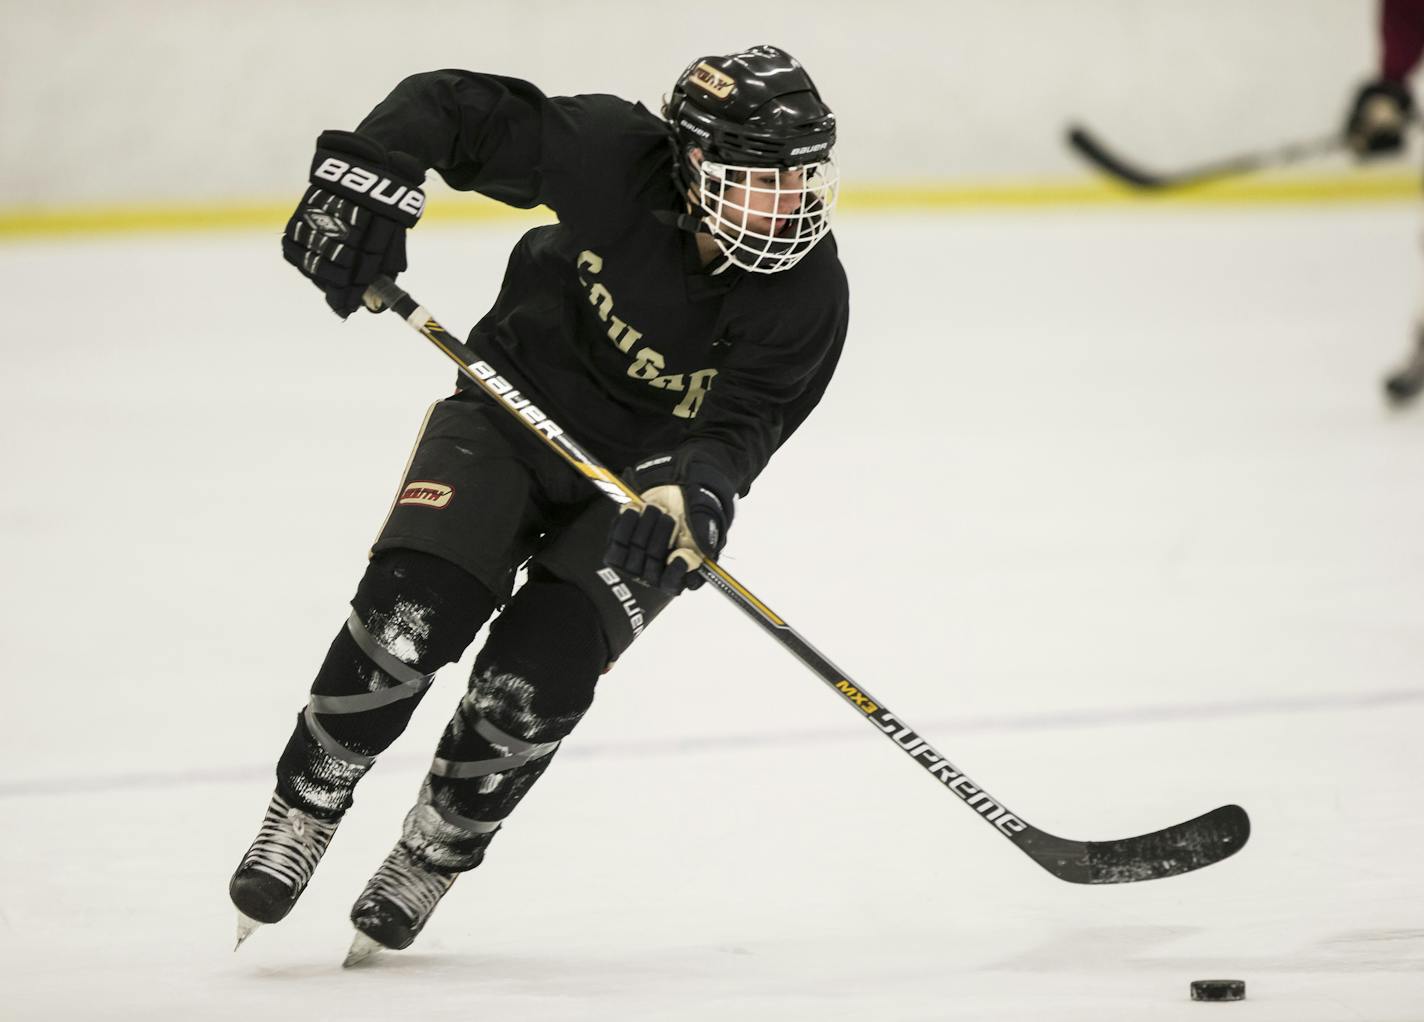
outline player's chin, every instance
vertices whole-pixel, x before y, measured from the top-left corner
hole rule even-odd
[[[792,221],[788,218],[768,218],[763,220],[754,220],[749,222],[747,230],[748,237],[757,241],[769,242],[783,240],[795,232]]]
[[[793,239],[798,236],[805,218],[798,212],[791,215],[776,218],[771,225],[771,234],[778,239]]]

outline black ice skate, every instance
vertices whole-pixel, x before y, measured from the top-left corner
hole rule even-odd
[[[291,805],[278,794],[274,792],[256,838],[241,861],[230,882],[230,896],[239,913],[237,947],[260,925],[278,922],[288,913],[304,890],[336,831],[338,823],[323,821]]]
[[[400,950],[409,946],[427,922],[439,901],[449,889],[459,874],[438,869],[426,863],[399,841],[368,883],[352,908],[351,921],[358,932],[342,965],[349,968],[382,949]]]
[[[1386,378],[1384,385],[1385,394],[1392,403],[1400,405],[1410,402],[1424,389],[1424,332],[1421,332],[1416,348],[1407,364]]]

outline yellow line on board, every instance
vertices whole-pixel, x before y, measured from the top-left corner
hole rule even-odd
[[[1294,203],[1323,203],[1419,199],[1422,192],[1417,174],[1344,173],[1327,176],[1263,175],[1238,177],[1184,188],[1145,191],[1106,179],[1047,180],[1040,182],[967,182],[857,186],[851,182],[844,189],[838,206],[847,210],[866,211],[1102,205],[1244,205]]]
[[[1319,204],[1417,199],[1421,193],[1417,172],[1363,170],[1313,176],[1270,174],[1237,177],[1215,183],[1158,192],[1144,192],[1101,178],[1074,177],[1031,181],[888,183],[846,183],[839,205],[847,213],[1091,206]],[[279,234],[294,205],[289,202],[214,202],[84,205],[57,207],[0,207],[0,239],[66,236],[259,230]],[[548,210],[518,210],[476,195],[435,195],[425,222],[450,225],[505,221],[550,222]]]
[[[284,211],[274,204],[215,203],[202,204],[140,204],[61,207],[18,207],[0,208],[0,237],[82,234],[115,234],[151,232],[202,231],[240,228],[267,227],[280,231],[291,211]]]
[[[294,207],[294,203],[212,203],[105,205],[62,207],[0,207],[0,238],[148,233],[184,233],[238,230],[258,230],[280,235]],[[552,215],[542,210],[519,210],[488,199],[460,197],[446,203],[438,213],[433,210],[428,220],[436,222],[470,222],[504,220],[551,221]]]

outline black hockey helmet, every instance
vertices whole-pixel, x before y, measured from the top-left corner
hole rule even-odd
[[[836,142],[836,123],[807,72],[791,55],[776,47],[763,45],[732,55],[703,57],[691,63],[678,80],[667,103],[666,114],[684,162],[691,147],[700,148],[708,159],[731,166],[790,167],[824,160]]]
[[[677,150],[674,173],[681,190],[697,208],[690,219],[713,237],[726,260],[716,273],[733,264],[751,272],[775,273],[792,267],[829,233],[829,216],[838,195],[838,174],[833,154],[837,122],[802,65],[780,48],[764,45],[731,55],[703,57],[691,63],[679,78],[663,110]]]

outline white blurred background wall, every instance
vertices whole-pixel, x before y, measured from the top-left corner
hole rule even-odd
[[[894,0],[810,3],[529,0],[320,0],[3,0],[0,4],[0,208],[100,203],[285,199],[305,174],[313,137],[324,127],[350,127],[405,74],[449,65],[524,77],[551,93],[607,91],[655,106],[688,59],[765,41],[784,46],[806,64],[842,122],[841,160],[848,180],[879,184],[1063,178],[1084,173],[1060,144],[1064,123],[1079,117],[1134,154],[1165,163],[1187,161],[1336,129],[1352,88],[1375,63],[1374,0]]]

